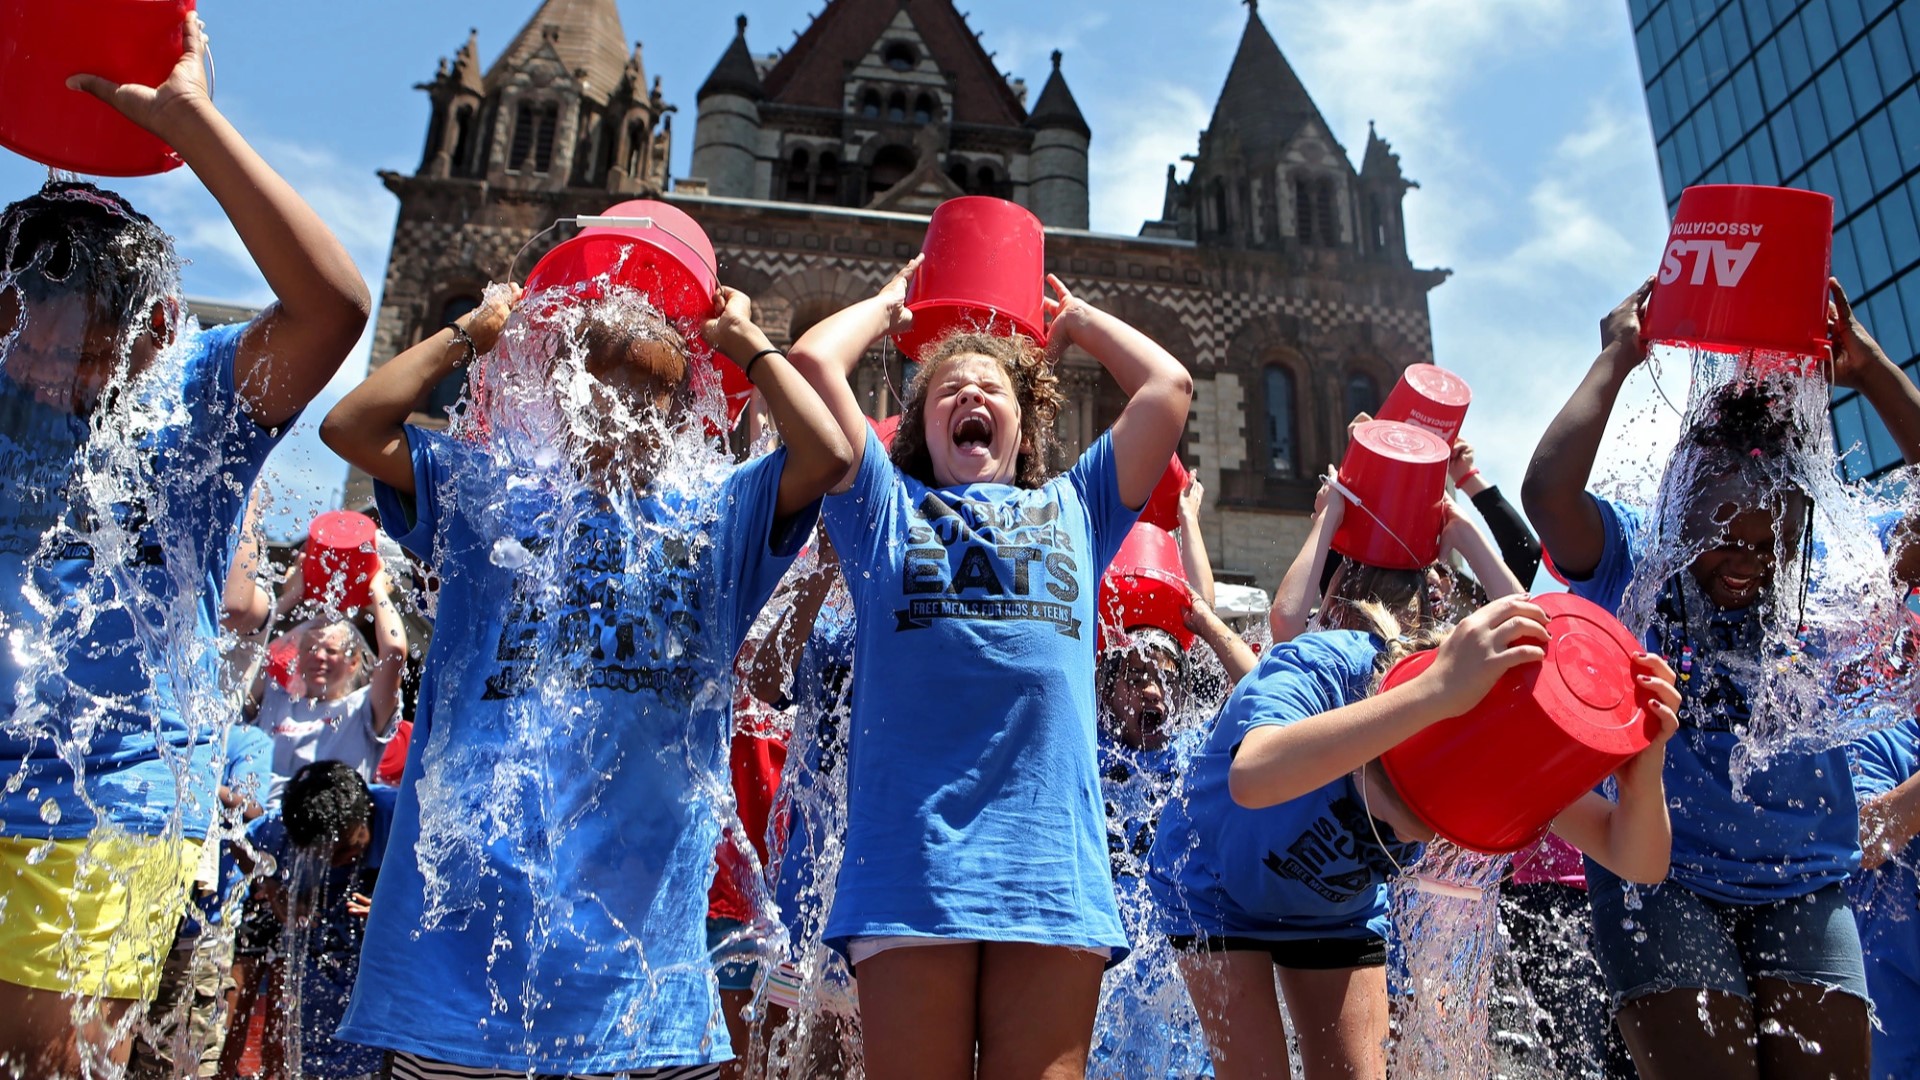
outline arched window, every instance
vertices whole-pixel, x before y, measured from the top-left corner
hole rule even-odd
[[[432,390],[426,403],[420,410],[422,414],[437,419],[444,418],[449,410],[458,402],[466,386],[468,369],[464,366],[442,379]],[[480,302],[479,297],[471,295],[457,295],[446,300],[442,305],[439,324],[433,329],[450,324],[477,308]]]
[[[887,112],[887,119],[894,122],[904,121],[906,117],[906,101],[904,93],[896,92],[889,97]]]
[[[1296,177],[1293,183],[1296,239],[1303,245],[1313,245],[1318,243],[1315,233],[1316,220],[1313,208],[1313,186],[1306,177]]]
[[[454,118],[455,131],[454,144],[451,155],[452,169],[456,174],[465,169],[471,149],[471,132],[473,117],[473,108],[464,105],[456,110]]]
[[[804,148],[795,148],[788,163],[786,183],[786,198],[790,201],[806,201],[810,194],[808,173],[810,161],[808,153]]]
[[[1320,245],[1331,247],[1340,244],[1340,233],[1334,185],[1331,178],[1321,177],[1314,183],[1314,208],[1317,234]]]
[[[523,168],[532,150],[536,125],[533,104],[521,101],[517,106],[508,159],[508,168],[515,170]]]
[[[955,160],[950,164],[948,175],[955,185],[965,192],[971,194],[974,190],[969,186],[970,178],[968,167],[964,161]]]
[[[1265,370],[1265,399],[1270,473],[1281,478],[1293,478],[1300,475],[1298,429],[1295,379],[1292,372],[1280,365],[1269,365]]]
[[[998,196],[1001,192],[996,172],[991,165],[983,164],[978,168],[975,178],[975,185],[974,192],[978,194]]]
[[[897,145],[889,145],[879,151],[869,169],[869,191],[875,194],[886,191],[907,177],[918,164],[912,149]]]
[[[1375,414],[1381,402],[1378,383],[1371,375],[1360,371],[1349,372],[1344,388],[1345,416],[1350,419],[1361,412]]]
[[[931,96],[923,93],[916,98],[913,117],[915,123],[924,125],[932,121],[936,107]]]
[[[839,165],[836,155],[830,152],[821,153],[818,162],[815,183],[815,201],[832,204],[839,202]]]
[[[1212,229],[1217,232],[1225,232],[1228,226],[1228,215],[1227,196],[1224,182],[1220,177],[1214,177],[1210,184],[1210,203],[1212,210]]]
[[[881,113],[881,98],[877,90],[869,89],[863,93],[861,100],[861,116],[869,118],[878,118]]]
[[[911,70],[917,64],[917,51],[909,43],[896,41],[887,45],[883,53],[883,61],[892,70],[902,72]]]

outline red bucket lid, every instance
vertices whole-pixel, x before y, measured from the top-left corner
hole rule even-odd
[[[1533,597],[1547,613],[1550,638],[1544,661],[1510,670],[1471,711],[1430,726],[1383,755],[1383,766],[1405,803],[1435,831],[1464,848],[1495,854],[1518,850],[1538,841],[1554,817],[1651,743],[1650,724],[1634,683],[1633,658],[1644,647],[1612,615],[1590,602],[1563,592]],[[1400,685],[1430,665],[1437,653],[1432,650],[1403,660],[1387,673],[1382,689]]]
[[[952,330],[969,329],[1001,334],[1022,333],[1040,345],[1046,343],[1044,296],[1045,264],[1043,227],[1034,213],[1010,201],[983,196],[949,199],[934,210],[923,245],[924,259],[911,284],[906,306],[914,315],[910,331],[894,338],[897,348],[916,360],[923,349]]]
[[[1414,364],[1404,370],[1395,386],[1379,409],[1375,419],[1399,421],[1433,432],[1450,445],[1457,438],[1471,402],[1471,391],[1465,380],[1455,373],[1432,364]]]
[[[149,175],[177,168],[183,161],[169,146],[91,94],[66,88],[66,79],[75,74],[93,74],[120,83],[156,86],[165,81],[185,51],[184,21],[196,5],[190,0],[0,0],[0,103],[0,145],[51,167],[92,175],[117,177]]]
[[[1443,504],[1451,447],[1433,432],[1398,421],[1374,420],[1355,426],[1338,479],[1350,501],[1332,540],[1332,550],[1363,564],[1394,569],[1418,569],[1432,564],[1439,556],[1441,531],[1446,521]]]
[[[1758,185],[1699,185],[1683,190],[1649,303],[1642,334],[1647,342],[1676,342],[1721,352],[1771,351],[1824,357],[1829,350],[1827,318],[1833,222],[1833,198],[1816,192]]]
[[[307,597],[333,601],[343,608],[366,607],[371,601],[371,579],[381,566],[377,550],[377,526],[367,515],[339,509],[320,515],[310,525],[307,544],[302,561],[303,586]]]
[[[1184,649],[1189,647],[1195,635],[1184,625],[1191,594],[1178,543],[1170,532],[1151,523],[1139,522],[1135,524],[1102,577],[1099,600],[1100,618],[1100,649],[1104,651],[1116,637],[1123,637],[1126,630],[1149,625],[1170,633]]]
[[[1179,528],[1179,501],[1188,484],[1189,474],[1176,452],[1171,458],[1167,468],[1140,512],[1138,520],[1171,531]]]

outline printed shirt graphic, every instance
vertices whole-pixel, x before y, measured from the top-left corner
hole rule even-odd
[[[131,391],[149,398],[134,408],[164,417],[150,434],[140,437],[142,505],[117,504],[112,523],[95,523],[72,503],[70,485],[88,437],[88,421],[44,404],[0,370],[0,641],[0,684],[8,687],[0,713],[0,834],[38,838],[86,837],[100,816],[135,835],[162,835],[177,805],[186,837],[204,839],[215,806],[212,740],[218,726],[206,710],[228,706],[218,695],[217,642],[222,587],[252,482],[289,423],[271,432],[252,421],[235,391],[233,365],[243,324],[197,332],[159,357]],[[60,747],[84,741],[84,777],[79,787]],[[104,534],[122,548],[113,566],[101,561],[88,537]],[[191,670],[166,671],[160,650],[191,657]],[[183,717],[182,675],[203,698]],[[30,660],[36,648],[63,641],[60,653],[46,660]],[[64,521],[71,531],[50,545],[42,543]],[[38,705],[31,720],[19,708],[23,698]]]
[[[1874,1008],[1881,1019],[1872,1036],[1873,1077],[1920,1077],[1920,1030],[1910,1020],[1920,1008],[1920,839],[1909,843],[1875,870],[1859,872],[1848,885],[1862,940],[1868,985]],[[1871,734],[1850,746],[1854,782],[1861,800],[1885,794],[1920,772],[1920,724],[1910,719],[1895,727]]]
[[[814,522],[813,511],[797,514],[776,537],[774,516],[784,451],[740,467],[700,489],[638,499],[631,524],[591,493],[568,494],[503,472],[481,447],[409,428],[417,495],[411,508],[392,489],[376,488],[383,521],[414,523],[399,542],[434,563],[442,584],[409,758],[344,1039],[473,1067],[565,1074],[705,1063],[729,1057],[706,949],[704,915],[720,830],[715,802],[725,791],[733,654]]]
[[[1725,903],[1752,904],[1805,895],[1842,880],[1859,865],[1857,808],[1844,748],[1775,759],[1767,769],[1753,773],[1743,794],[1735,795],[1730,774],[1731,758],[1739,737],[1733,729],[1749,718],[1746,691],[1715,655],[1722,652],[1750,655],[1762,645],[1755,610],[1714,612],[1710,642],[1696,642],[1693,678],[1682,684],[1681,728],[1667,745],[1663,772],[1673,832],[1671,879],[1697,894]],[[1637,566],[1645,536],[1643,515],[1634,509],[1595,496],[1604,526],[1603,554],[1590,579],[1569,582],[1569,591],[1616,613]],[[1646,645],[1678,669],[1678,641],[1669,643],[1658,624],[1646,634]]]
[[[1096,584],[1137,515],[1120,500],[1110,437],[1101,436],[1070,471],[1033,490],[992,483],[933,489],[900,472],[872,434],[851,490],[828,499],[824,517],[855,603],[858,625],[849,761],[849,835],[825,938],[837,949],[859,935],[941,936],[1126,950],[1107,865],[1106,829],[1096,768],[1093,680]]]
[[[1350,630],[1307,634],[1266,651],[1254,673],[1235,688],[1187,772],[1184,796],[1166,805],[1151,854],[1148,882],[1171,933],[1199,936],[1239,936],[1273,940],[1385,937],[1388,909],[1387,885],[1396,865],[1410,865],[1419,846],[1398,841],[1387,824],[1371,821],[1357,786],[1349,775],[1281,805],[1253,811],[1235,804],[1228,790],[1228,772],[1239,745],[1255,727],[1295,723],[1364,698],[1381,644],[1374,636]]]

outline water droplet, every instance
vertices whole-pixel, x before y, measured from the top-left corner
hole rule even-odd
[[[490,559],[493,564],[507,570],[517,570],[526,566],[532,559],[531,553],[516,539],[508,537],[496,540],[491,550]]]
[[[40,806],[39,813],[41,820],[48,825],[56,825],[60,823],[62,816],[62,812],[56,800],[48,797]]]

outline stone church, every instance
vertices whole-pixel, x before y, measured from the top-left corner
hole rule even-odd
[[[677,113],[624,35],[614,0],[544,0],[495,61],[483,68],[475,35],[422,86],[432,104],[424,154],[415,172],[381,174],[401,203],[372,351],[376,365],[473,307],[487,282],[525,271],[572,227],[556,228],[522,253],[529,238],[558,218],[599,212],[620,198],[664,197],[699,219],[715,243],[722,281],[755,297],[759,322],[783,345],[830,312],[871,293],[917,250],[932,209],[963,193],[1000,196],[1030,208],[1046,226],[1047,265],[1082,296],[1143,330],[1191,368],[1197,389],[1183,456],[1207,487],[1206,540],[1219,578],[1273,589],[1304,533],[1319,471],[1343,452],[1346,419],[1377,404],[1402,368],[1432,356],[1427,294],[1447,273],[1410,264],[1401,214],[1408,181],[1388,145],[1371,130],[1357,171],[1250,2],[1246,26],[1185,180],[1169,164],[1161,216],[1130,236],[1089,232],[1089,130],[1057,51],[1039,92],[997,68],[952,0],[832,0],[782,53],[755,52],[745,18],[697,94],[689,175],[670,170]],[[1072,401],[1059,420],[1066,445],[1075,454],[1116,418],[1124,397],[1091,358],[1069,351],[1061,373]],[[875,417],[897,412],[902,361],[887,349],[868,358],[857,382]],[[451,405],[460,386],[437,390],[434,408]]]

